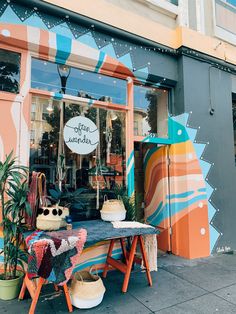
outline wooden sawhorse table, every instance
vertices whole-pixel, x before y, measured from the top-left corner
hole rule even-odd
[[[144,265],[145,267],[146,274],[149,285],[152,286],[152,281],[146,253],[143,239],[141,235],[134,235],[133,238],[131,246],[130,252],[127,252],[125,244],[125,237],[115,239],[111,239],[105,266],[103,272],[103,278],[106,278],[109,266],[109,265],[125,274],[124,280],[123,282],[122,291],[123,293],[127,292],[130,276],[133,264],[135,260],[135,255],[137,247],[138,242],[139,243]],[[124,257],[124,262],[119,261],[113,258],[112,257],[112,251],[116,240],[118,240],[120,243]]]
[[[27,273],[26,273],[22,286],[18,299],[21,300],[23,299],[27,288],[32,299],[31,305],[29,310],[29,314],[34,314],[35,310],[38,300],[43,284],[47,284],[47,280],[41,277],[31,280],[28,277]],[[72,312],[73,310],[70,297],[69,292],[67,285],[67,284],[62,285],[64,291],[69,312]],[[56,291],[60,291],[57,285],[54,285]]]

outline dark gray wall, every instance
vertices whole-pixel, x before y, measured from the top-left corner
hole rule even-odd
[[[182,66],[182,71],[179,72],[179,81],[176,87],[176,106],[180,113],[184,103],[184,111],[188,113],[192,111],[189,122],[189,126],[195,128],[200,127],[196,138],[196,142],[205,143],[209,142],[203,154],[203,159],[213,164],[208,174],[208,182],[212,187],[216,188],[211,197],[211,203],[218,210],[212,220],[212,225],[222,234],[215,245],[214,250],[221,247],[229,247],[236,250],[236,233],[235,229],[236,215],[236,169],[234,159],[234,145],[233,132],[232,109],[232,82],[231,75],[208,64],[186,57],[181,57],[178,64]],[[209,114],[210,107],[215,110],[214,115]]]

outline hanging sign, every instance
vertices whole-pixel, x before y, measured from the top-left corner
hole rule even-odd
[[[64,140],[69,149],[75,153],[83,155],[89,154],[95,150],[99,142],[99,132],[97,127],[93,121],[83,116],[78,116],[71,119],[65,124],[64,131]]]

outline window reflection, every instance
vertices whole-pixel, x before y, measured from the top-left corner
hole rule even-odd
[[[75,191],[82,188],[86,190],[86,195],[90,194],[93,204],[89,206],[96,206],[96,191],[98,186],[100,193],[100,206],[102,205],[104,194],[112,193],[116,184],[125,187],[125,115],[121,112],[110,110],[100,109],[77,104],[69,104],[65,103],[65,122],[75,116],[83,115],[91,120],[98,126],[100,137],[99,145],[96,150],[87,155],[80,155],[73,153],[65,144],[65,174],[62,185],[64,190]],[[48,187],[54,187],[58,185],[58,165],[59,143],[60,117],[60,111],[61,105],[59,101],[45,99],[43,98],[33,97],[32,113],[34,113],[34,118],[31,122],[30,171],[45,172],[47,179]],[[94,218],[99,213],[93,211],[88,218]],[[50,101],[53,111],[46,111],[50,106]]]
[[[97,100],[104,100],[107,96],[111,102],[118,104],[126,104],[126,81],[120,79],[114,78],[96,73],[91,72],[71,67],[71,70],[67,79],[66,86],[66,93],[70,95],[86,98]],[[54,63],[32,58],[32,76],[31,87],[33,88],[55,92],[61,92],[61,81],[58,72],[57,68],[57,64]]]
[[[134,136],[148,136],[150,135],[161,138],[168,138],[168,94],[167,90],[155,88],[151,88],[142,86],[135,86],[134,89]]]
[[[20,75],[20,54],[18,53],[0,49],[0,91],[4,91],[14,93],[18,93],[19,91]]]

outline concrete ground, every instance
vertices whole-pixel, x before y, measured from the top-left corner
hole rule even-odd
[[[213,313],[224,313],[222,314],[236,313],[236,255],[222,254],[223,255],[213,256],[208,258],[189,261],[172,255],[164,255],[158,259],[158,263],[159,269],[157,273],[152,272],[153,283],[153,287],[147,286],[147,282],[145,277],[145,273],[134,271],[131,277],[128,292],[122,295],[121,290],[123,275],[117,272],[113,272],[109,273],[107,279],[103,281],[107,289],[102,303],[96,308],[89,310],[79,310],[74,308],[74,313],[87,313],[116,314],[120,313],[137,314],[155,313],[164,314],[173,314],[200,313],[204,314]],[[63,294],[56,295],[51,293],[53,291],[52,286],[48,285],[39,300],[36,312],[41,314],[68,313],[65,301]],[[22,313],[28,313],[30,303],[30,299],[28,298],[20,302],[16,300],[10,301],[0,301],[0,314],[7,313],[11,314]]]

